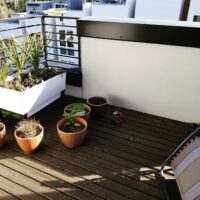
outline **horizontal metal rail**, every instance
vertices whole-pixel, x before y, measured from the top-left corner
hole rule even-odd
[[[26,16],[22,18],[23,17],[10,18],[4,19],[0,19],[0,23],[5,22],[9,22],[19,20],[20,20],[24,19],[22,20],[26,19],[30,19],[41,18],[41,15],[36,15],[32,16]]]
[[[58,42],[63,41],[68,42],[64,40],[49,39],[44,39],[47,41],[51,41]],[[75,44],[80,44],[77,42],[69,42]]]
[[[63,57],[71,58],[76,59],[80,59],[77,57],[69,56],[61,54],[48,53],[48,52],[45,54],[51,55]]]
[[[59,63],[71,65],[79,67],[79,64],[71,63],[70,62],[57,60],[47,59],[47,61]],[[60,68],[60,67],[59,66],[59,68]]]
[[[37,26],[41,26],[41,24],[37,24],[33,25],[23,26],[17,27],[6,29],[0,30],[0,32],[3,32],[17,30],[22,29],[29,28]],[[1,22],[0,24],[1,26]]]
[[[51,31],[46,31],[43,33],[49,34],[47,33],[52,34],[50,33],[55,34],[58,35],[56,34],[60,35],[61,33],[53,31],[49,32]],[[75,34],[71,34],[63,33],[63,35],[65,35],[76,36],[77,37],[79,35]]]
[[[64,47],[66,46],[61,47],[60,45],[60,47],[46,46],[47,48],[54,49],[60,49],[71,50],[76,52],[80,51],[75,49]]]
[[[43,24],[46,26],[59,27],[65,27],[72,28],[76,28],[76,26],[66,25],[64,25],[60,24],[62,25],[52,24],[45,24],[47,23]]]
[[[76,17],[72,17],[62,16],[51,16],[45,15],[41,17],[44,18],[55,18],[68,19],[73,19],[77,20],[80,18]]]

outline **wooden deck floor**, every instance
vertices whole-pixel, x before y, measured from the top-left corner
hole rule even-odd
[[[65,200],[72,200],[76,199],[83,200],[99,200],[103,199],[116,200],[152,200],[163,199],[163,193],[160,181],[157,176],[159,167],[169,154],[190,131],[191,127],[186,124],[141,113],[123,109],[126,118],[121,125],[116,125],[111,123],[110,116],[113,110],[112,106],[108,107],[104,119],[97,121],[91,120],[89,126],[88,135],[84,143],[78,148],[74,150],[66,149],[59,140],[56,131],[55,126],[62,113],[64,105],[79,100],[75,98],[67,97],[63,102],[57,101],[40,112],[35,115],[35,119],[39,119],[45,130],[45,134],[43,142],[40,149],[31,155],[25,155],[19,149],[13,136],[13,129],[17,122],[5,120],[8,130],[5,146],[0,151],[0,199],[7,200],[17,199],[38,200],[48,199]]]

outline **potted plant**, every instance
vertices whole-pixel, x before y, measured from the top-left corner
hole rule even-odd
[[[5,126],[1,121],[0,124],[0,149],[3,145],[5,140],[6,129]]]
[[[45,68],[39,68],[40,59],[42,55],[43,43],[42,36],[35,36],[27,35],[24,40],[20,43],[14,38],[5,41],[0,39],[0,46],[4,49],[4,53],[6,58],[2,61],[4,70],[2,70],[3,77],[0,82],[0,91],[1,95],[0,108],[22,115],[26,115],[29,117],[55,100],[61,97],[61,92],[65,89],[66,73],[60,72],[59,73],[53,69]],[[17,71],[11,80],[7,80],[5,77],[7,74],[7,68],[11,69],[10,68],[14,65]],[[28,63],[33,67],[27,68]]]
[[[120,108],[116,109],[112,114],[112,119],[113,123],[119,124],[120,123],[123,121],[124,115],[120,110]]]
[[[29,154],[36,150],[39,146],[42,141],[44,133],[44,130],[42,126],[39,122],[34,119],[25,119],[21,121],[20,121],[16,127],[14,134],[17,142],[20,148],[27,154]]]
[[[68,105],[64,108],[64,112],[70,113],[76,116],[76,117],[80,117],[84,119],[88,122],[90,117],[91,111],[91,109],[89,105],[82,103],[74,103],[69,105]]]
[[[107,101],[104,97],[96,96],[92,97],[91,96],[88,100],[87,98],[87,105],[88,103],[91,107],[91,117],[94,119],[99,119],[103,117],[104,116],[105,108],[106,110]]]
[[[84,119],[79,117],[75,117],[74,114],[65,112],[63,115],[63,117],[65,117],[58,121],[57,126],[57,131],[60,138],[60,139],[65,146],[69,148],[74,148],[80,145],[83,141],[86,136],[87,132],[87,123]]]

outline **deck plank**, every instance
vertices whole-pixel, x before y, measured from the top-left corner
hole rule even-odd
[[[0,190],[0,199],[5,200],[18,200],[20,199],[14,196],[8,191],[6,192],[5,190],[1,189]],[[2,180],[0,177],[0,182]],[[1,186],[4,187],[6,186]],[[7,190],[9,189],[5,189]],[[3,181],[2,182],[3,184]]]
[[[35,155],[27,156],[33,158],[30,160],[34,160],[34,162],[30,161],[25,161],[23,160],[24,163],[30,163],[29,165],[36,167],[37,167],[37,169],[47,173],[47,172],[59,178],[64,177],[62,180],[66,181],[71,184],[82,189],[83,191],[87,191],[98,196],[94,198],[100,197],[104,199],[114,199],[118,198],[126,200],[128,199],[123,195],[119,193],[111,191],[111,190],[106,188],[106,187],[101,186],[94,181],[94,182],[90,181],[90,176],[95,178],[95,179],[99,180],[99,174],[97,178],[94,174],[89,174],[88,176],[88,172],[77,167],[70,165],[67,163],[61,160],[54,157],[50,156],[42,151],[46,151],[46,148],[41,148],[39,152]],[[20,154],[16,153],[14,154],[20,156]],[[59,170],[62,175],[58,174]],[[21,162],[22,158],[19,157]],[[35,164],[39,162],[41,164]],[[80,199],[84,199],[84,195],[83,197]],[[14,150],[18,151],[17,149]],[[53,170],[50,169],[53,168]]]
[[[5,146],[0,151],[0,197],[6,197],[6,200],[23,199],[30,199],[34,196],[36,200],[50,199],[89,200],[100,200],[104,199],[111,200],[160,200],[164,199],[162,186],[158,175],[161,164],[176,146],[191,132],[192,128],[190,125],[180,122],[125,109],[121,109],[125,115],[124,122],[119,125],[113,124],[111,120],[111,114],[117,108],[113,106],[108,106],[104,118],[97,121],[91,119],[89,125],[87,138],[81,146],[73,150],[69,150],[63,146],[58,137],[55,129],[56,123],[61,117],[65,105],[74,102],[84,102],[84,100],[72,97],[66,96],[62,101],[58,100],[35,115],[35,119],[40,119],[45,131],[44,139],[41,146],[38,151],[30,155],[26,155],[19,149],[13,136],[13,130],[17,122],[14,120],[3,119],[7,126],[8,132]],[[169,173],[169,177],[173,179],[173,175]]]
[[[4,159],[2,162],[0,159],[0,163],[1,163],[8,167],[12,166],[12,169],[31,178],[40,182],[40,183],[45,185],[58,191],[59,192],[66,194],[72,197],[72,198],[79,199],[89,200],[93,199],[95,200],[99,200],[102,198],[98,198],[94,195],[71,185],[67,182],[56,178],[46,173],[36,169],[26,164],[21,162],[16,159],[12,159],[13,154],[10,154],[9,158],[8,156],[6,156],[0,155],[0,158],[4,157]],[[67,197],[66,197],[66,199],[71,199]]]
[[[137,196],[136,193],[138,191],[142,192],[142,193],[146,191],[147,195],[149,191],[157,197],[160,197],[161,193],[160,190],[157,189],[148,185],[126,176],[118,174],[118,172],[114,171],[113,168],[107,167],[104,166],[106,165],[102,165],[96,164],[99,162],[94,162],[89,159],[87,159],[81,154],[82,155],[77,155],[71,152],[72,151],[66,151],[64,148],[61,152],[59,145],[58,145],[54,142],[49,142],[48,140],[48,143],[53,144],[50,146],[53,146],[56,151],[59,152],[59,158],[63,157],[63,160],[68,158],[70,161],[67,161],[77,166],[81,165],[87,170],[93,173],[97,173],[103,177],[107,177],[105,178],[108,179],[115,181],[114,182],[120,183],[127,187],[126,189],[125,187],[126,193],[130,190],[131,195],[134,191],[129,189],[131,189],[131,188],[137,191],[135,191],[135,196]],[[142,194],[138,194],[138,200],[140,195]],[[73,159],[70,159],[72,157],[73,155]],[[93,155],[94,159],[96,158]],[[52,150],[52,154],[54,153]],[[142,187],[142,191],[141,190]]]
[[[138,176],[142,176],[140,177],[146,179],[150,179],[150,178],[155,180],[155,176],[146,175],[138,174],[141,173],[137,170],[135,169],[134,171],[133,163],[124,162],[124,160],[121,160],[117,157],[112,156],[107,154],[102,153],[104,152],[98,151],[95,147],[97,146],[89,146],[89,143],[86,143],[88,144],[81,148],[81,150],[77,149],[72,152],[70,151],[66,151],[65,147],[61,148],[57,148],[59,152],[61,150],[66,153],[72,156],[75,156],[88,162],[92,162],[94,164],[110,170],[114,170],[113,173],[113,174],[118,173],[122,175],[120,176],[125,176],[130,177],[130,174],[135,174],[136,177],[135,180],[138,180]],[[52,141],[49,142],[56,147],[56,144],[55,141],[50,140]],[[151,185],[159,187],[161,185],[155,184],[157,183]],[[56,141],[58,143],[60,142]]]
[[[12,179],[8,178],[9,177],[8,175],[3,173],[5,175],[1,175],[0,178],[0,186],[1,190],[3,190],[7,192],[8,194],[12,195],[18,199],[23,199],[27,200],[34,196],[34,199],[39,200],[49,199],[34,193],[30,188],[30,190],[25,187],[22,185],[16,182]],[[3,168],[4,170],[2,171],[7,171],[5,167]],[[0,164],[0,169],[1,171],[2,167]],[[0,194],[3,195],[3,193]]]
[[[142,144],[144,144],[143,142],[149,143],[155,145],[155,143],[159,143],[157,147],[158,148],[159,147],[162,149],[166,149],[168,152],[169,148],[169,147],[174,148],[174,145],[177,145],[179,142],[176,141],[176,138],[174,138],[165,133],[164,135],[161,130],[159,133],[159,136],[156,132],[152,131],[147,130],[149,129],[144,129],[144,127],[135,128],[137,125],[134,123],[129,124],[126,120],[121,124],[116,126],[115,124],[111,123],[111,120],[107,119],[105,119],[100,122],[101,121],[94,121],[91,127],[98,127],[100,126],[102,130],[112,133],[114,132],[118,136],[126,138],[129,140],[138,139],[142,140]],[[169,141],[170,142],[168,146],[165,146],[166,142],[167,141]]]
[[[61,193],[56,193],[55,190],[38,181],[34,178],[34,179],[29,177],[25,175],[24,171],[20,172],[15,170],[13,166],[13,163],[7,164],[2,164],[2,162],[1,161],[0,168],[0,173],[5,175],[3,176],[10,180],[11,180],[17,184],[24,187],[25,188],[30,190],[35,193],[34,196],[37,194],[48,199],[53,199],[57,198],[63,200],[61,199],[72,200],[74,199],[67,196],[68,195],[64,195]],[[19,166],[17,165],[15,165],[15,169],[18,166],[19,169]],[[35,174],[33,174],[31,175],[35,176]],[[2,160],[2,155],[1,158]]]

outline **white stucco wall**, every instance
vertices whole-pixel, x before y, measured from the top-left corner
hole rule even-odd
[[[196,48],[181,47],[175,46],[153,44],[129,42],[121,41],[87,38],[81,37],[81,55],[83,79],[83,98],[98,95],[107,97],[109,103],[115,105],[151,114],[173,119],[186,122],[200,122],[200,49]]]
[[[126,4],[108,4],[110,3],[105,4],[101,4],[97,3],[98,4],[93,3],[92,8],[92,16],[110,17],[115,17],[130,18],[134,17],[135,11],[135,0],[126,0]]]
[[[200,1],[198,0],[191,0],[190,3],[188,14],[187,20],[189,21],[193,21],[194,15],[198,15],[199,17],[200,13]]]
[[[182,13],[183,6],[184,0],[137,0],[136,3],[135,18],[150,19],[171,20],[180,20]]]

